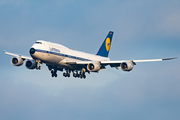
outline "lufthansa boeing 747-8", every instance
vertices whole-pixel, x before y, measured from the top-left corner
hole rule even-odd
[[[104,41],[99,50],[96,54],[90,54],[70,49],[62,45],[54,43],[41,40],[36,41],[34,45],[31,47],[29,52],[31,56],[31,57],[22,56],[17,54],[10,53],[5,51],[5,55],[6,54],[13,56],[15,56],[11,59],[11,63],[15,66],[21,66],[25,60],[25,66],[29,69],[35,69],[40,70],[41,68],[40,64],[45,63],[48,68],[51,72],[52,77],[57,77],[57,71],[65,71],[63,74],[64,77],[70,77],[70,73],[72,73],[74,77],[82,78],[86,78],[86,77],[85,73],[96,72],[100,70],[105,69],[106,66],[109,65],[116,68],[120,67],[123,71],[131,71],[138,61],[139,62],[148,62],[159,61],[175,59],[175,58],[156,59],[142,60],[125,60],[111,61],[108,57],[112,40],[113,34],[114,32],[110,31]]]

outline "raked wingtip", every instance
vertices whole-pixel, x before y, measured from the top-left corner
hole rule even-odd
[[[177,57],[172,57],[174,58],[166,58],[161,60],[170,60],[177,59]]]

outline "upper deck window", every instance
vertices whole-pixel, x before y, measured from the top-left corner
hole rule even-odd
[[[42,42],[34,42],[37,44],[42,44]]]

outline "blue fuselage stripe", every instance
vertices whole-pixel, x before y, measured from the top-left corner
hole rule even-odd
[[[59,53],[48,51],[43,50],[35,49],[35,51],[43,53],[46,53],[54,55],[66,57],[75,59],[85,61],[91,61],[91,60],[79,57],[69,55],[65,54]]]

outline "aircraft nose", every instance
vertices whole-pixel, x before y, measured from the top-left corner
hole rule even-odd
[[[35,49],[33,48],[31,48],[29,52],[30,52],[31,55],[35,53]]]

